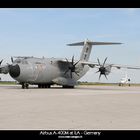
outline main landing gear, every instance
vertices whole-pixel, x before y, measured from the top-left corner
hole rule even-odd
[[[38,88],[50,88],[52,86],[49,84],[38,84]],[[21,83],[22,87],[22,89],[28,89],[29,88],[29,84],[27,83]],[[62,87],[65,88],[74,88],[74,86],[63,85]]]
[[[38,84],[38,88],[50,88],[51,86],[52,85],[46,84]]]
[[[21,86],[22,84],[22,89],[28,89],[29,88],[29,84],[27,83],[22,83]]]
[[[74,86],[63,85],[63,88],[74,88]]]

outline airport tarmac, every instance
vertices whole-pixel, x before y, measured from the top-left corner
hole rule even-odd
[[[136,130],[140,130],[140,87],[130,87],[108,86],[78,86],[74,89],[64,89],[60,87],[53,87],[49,89],[39,89],[36,87],[30,87],[30,89],[23,89],[19,86],[13,85],[12,86],[6,85],[0,85],[0,130],[52,130],[56,129],[61,130],[90,130]]]

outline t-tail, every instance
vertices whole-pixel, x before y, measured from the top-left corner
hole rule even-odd
[[[81,61],[88,61],[89,59],[92,48],[93,45],[113,45],[122,44],[122,43],[108,42],[95,42],[89,41],[87,38],[84,42],[80,42],[69,44],[67,45],[72,46],[83,46],[82,52],[80,58]]]

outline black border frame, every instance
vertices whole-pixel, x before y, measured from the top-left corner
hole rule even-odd
[[[140,6],[139,1],[137,0],[1,0],[0,3],[0,8],[139,8]],[[100,136],[90,135],[86,136],[84,135],[82,139],[93,138],[104,138],[102,137],[109,138],[122,138],[126,137],[126,136],[130,138],[135,138],[133,137],[139,138],[140,136],[140,130],[88,130],[91,131],[96,131],[101,132],[101,135]],[[35,136],[37,138],[51,138],[58,139],[58,135],[40,135],[41,130],[0,130],[0,135],[3,139],[3,137],[18,138],[22,137],[23,138],[33,137]],[[85,130],[73,130],[74,131],[78,131],[82,132]],[[56,130],[44,130],[48,132],[52,131],[54,131]],[[60,131],[65,131],[73,131],[71,130],[61,130]],[[55,131],[59,131],[59,130],[58,130]]]
[[[139,1],[137,0],[1,0],[0,3],[0,8],[132,8],[139,8],[140,6]]]

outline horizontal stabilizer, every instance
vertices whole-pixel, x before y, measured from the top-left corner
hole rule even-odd
[[[78,43],[66,44],[69,46],[83,46],[84,44],[84,42],[78,42]]]
[[[86,43],[90,45],[116,45],[121,44],[123,43],[111,42],[95,42],[87,41],[85,42],[80,42],[69,44],[66,45],[71,46],[82,46]]]
[[[69,44],[66,45],[70,46],[83,46],[82,52],[81,53],[80,60],[84,61],[88,61],[89,59],[92,48],[92,45],[116,45],[121,44],[123,43],[113,42],[94,42],[87,39],[84,40],[86,41],[73,43]]]

